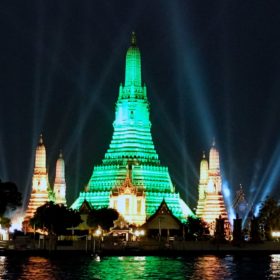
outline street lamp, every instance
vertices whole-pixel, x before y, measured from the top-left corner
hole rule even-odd
[[[280,237],[280,231],[272,231],[271,233],[272,237],[276,239],[277,241]]]
[[[99,239],[102,233],[102,230],[98,227],[96,231],[95,230],[93,238],[94,242],[93,247],[93,251],[95,254],[96,248],[95,237],[98,237],[99,241],[101,240]]]
[[[145,231],[143,230],[135,230],[134,234],[137,238],[140,237],[144,236],[145,235]]]
[[[98,237],[100,236],[102,232],[100,228],[98,228],[95,232],[95,236],[99,236]]]

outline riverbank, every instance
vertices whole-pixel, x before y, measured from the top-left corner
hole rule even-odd
[[[128,243],[121,247],[119,246],[106,246],[106,244],[102,247],[101,254],[106,256],[115,255],[181,255],[181,256],[193,254],[237,254],[274,253],[280,253],[280,242],[267,241],[259,243],[254,243],[244,242],[237,245],[233,245],[232,243],[219,243],[211,241],[175,241],[171,243],[164,243],[144,241],[137,244],[133,243]]]
[[[21,243],[20,246],[15,242],[10,242],[6,244],[8,246],[0,248],[0,255],[26,254],[35,255],[58,255],[67,253],[68,254],[83,254],[109,256],[123,256],[134,255],[144,256],[152,255],[159,256],[163,255],[170,256],[186,256],[192,254],[240,254],[275,253],[280,254],[280,242],[272,241],[266,241],[259,243],[244,242],[234,246],[232,243],[219,243],[211,241],[175,241],[167,243],[155,241],[143,241],[119,243],[97,243],[81,241],[74,241],[70,244],[62,245],[58,243],[56,246],[48,246],[47,242],[40,247],[38,243],[33,241],[26,244]]]

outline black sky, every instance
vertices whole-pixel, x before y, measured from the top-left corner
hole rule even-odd
[[[0,3],[0,94],[1,98],[0,121],[0,179],[16,182],[26,198],[30,193],[34,153],[39,135],[42,131],[46,146],[49,171],[52,178],[59,149],[63,151],[66,163],[66,178],[68,185],[68,201],[72,202],[89,180],[94,165],[100,163],[111,140],[115,103],[117,99],[119,83],[124,81],[125,54],[129,44],[129,38],[132,31],[136,32],[142,56],[142,68],[143,80],[147,86],[151,109],[152,132],[155,145],[162,163],[168,166],[173,180],[178,190],[193,208],[196,203],[199,164],[203,150],[208,151],[214,136],[220,150],[224,176],[233,190],[237,189],[239,184],[243,184],[248,197],[257,193],[258,188],[264,189],[272,179],[271,192],[278,194],[280,169],[277,164],[280,135],[280,1],[240,1],[168,1],[69,1],[9,1]],[[273,167],[276,175],[272,178]]]

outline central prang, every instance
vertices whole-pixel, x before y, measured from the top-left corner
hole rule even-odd
[[[131,38],[131,45],[128,49],[126,56],[125,77],[125,83],[120,85],[118,98],[116,105],[115,121],[113,123],[114,130],[112,140],[103,160],[101,165],[95,166],[91,177],[88,184],[86,192],[81,192],[79,196],[72,206],[75,209],[79,209],[85,199],[94,208],[112,207],[118,210],[129,223],[137,225],[143,224],[147,218],[154,214],[164,200],[174,215],[184,222],[188,216],[194,214],[176,192],[171,180],[167,167],[161,165],[153,142],[151,133],[150,110],[150,105],[147,98],[147,93],[146,86],[142,85],[141,72],[141,55],[138,47],[135,33],[133,32]]]

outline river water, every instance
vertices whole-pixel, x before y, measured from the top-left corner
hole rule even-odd
[[[246,256],[234,255],[226,255],[222,256],[210,255],[201,255],[185,257],[156,257],[152,256],[140,257],[131,256],[117,257],[105,257],[73,256],[65,254],[63,257],[13,256],[0,256],[0,279],[17,279],[40,280],[61,279],[65,280],[70,279],[161,279],[207,279],[211,280],[230,279],[280,279],[280,254],[264,255],[250,255]]]

